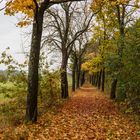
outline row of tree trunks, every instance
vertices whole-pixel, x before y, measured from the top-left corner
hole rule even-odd
[[[104,91],[105,79],[105,69],[104,68],[102,69],[98,72],[94,73],[91,77],[90,75],[90,83],[95,86],[99,88],[97,89],[102,89],[100,90]]]
[[[83,71],[81,71],[81,63],[76,60],[78,59],[74,58],[72,69],[72,91],[74,92],[77,87],[77,89],[84,84],[85,80],[85,72]]]
[[[38,3],[39,2],[35,0],[33,1],[35,5],[34,14],[33,26],[32,33],[31,45],[29,62],[28,81],[28,91],[27,98],[26,113],[26,117],[25,115],[26,121],[36,122],[37,120],[37,106],[38,88],[38,82],[39,76],[38,72],[39,64],[40,50],[42,34],[44,13],[48,8],[55,4],[64,3],[62,2],[67,2],[78,1],[76,0],[67,0],[55,1],[45,0]],[[61,82],[62,98],[67,98],[68,96],[68,90],[67,71],[67,58],[65,62],[63,57],[62,62],[61,71],[62,69],[61,76]],[[66,26],[66,36],[68,36],[68,29]],[[80,31],[82,31],[81,34],[85,31],[86,31],[87,28],[84,29]],[[90,18],[88,25],[87,23],[87,27],[88,27],[91,20]],[[65,21],[69,24],[70,23],[69,20]],[[66,43],[65,39],[64,42]]]

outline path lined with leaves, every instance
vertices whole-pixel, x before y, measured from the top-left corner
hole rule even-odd
[[[140,134],[139,126],[132,122],[126,116],[122,115],[112,101],[107,98],[100,92],[95,88],[91,87],[83,87],[73,94],[73,97],[68,100],[64,105],[63,107],[59,108],[58,112],[55,114],[50,114],[48,113],[39,119],[38,123],[30,126],[25,126],[21,127],[16,130],[17,135],[21,132],[26,130],[27,131],[23,133],[25,138],[26,132],[28,133],[27,138],[27,139],[32,140],[140,140]],[[22,138],[22,134],[20,137]]]

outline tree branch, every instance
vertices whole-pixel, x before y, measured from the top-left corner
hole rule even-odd
[[[74,2],[78,1],[76,2],[81,1],[86,1],[84,0],[51,0],[50,3],[51,4],[59,4],[67,2],[73,2],[76,1]]]
[[[92,19],[94,15],[93,13],[89,20],[85,28],[79,31],[75,34],[73,39],[68,45],[68,47],[72,45],[78,37],[84,33],[88,28]]]

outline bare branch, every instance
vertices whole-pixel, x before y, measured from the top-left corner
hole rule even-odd
[[[61,31],[62,29],[61,29],[61,26],[60,23],[59,24],[58,17],[60,19],[60,17],[57,16],[57,14],[55,14],[52,10],[47,10],[47,11],[55,19],[55,22],[57,24],[57,26],[54,25],[51,25],[51,26],[54,26],[55,28],[58,29],[59,35],[60,35],[61,41],[63,39],[62,31]],[[61,20],[63,20],[61,19]],[[62,21],[61,22],[62,22]]]
[[[93,13],[89,20],[85,28],[79,31],[74,35],[73,39],[69,44],[68,46],[71,46],[79,36],[83,34],[88,28],[92,19],[94,15]]]
[[[78,1],[76,2],[81,1],[86,1],[84,0],[51,0],[50,3],[51,4],[59,4],[67,2],[73,2],[76,1],[74,2]]]

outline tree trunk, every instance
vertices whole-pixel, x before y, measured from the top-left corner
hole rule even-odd
[[[105,79],[105,68],[103,68],[102,75],[102,91],[104,92]]]
[[[116,97],[116,89],[117,83],[117,79],[113,79],[111,86],[111,88],[110,99],[115,99]]]
[[[93,75],[93,85],[95,85],[95,80],[96,76],[95,78],[95,72]]]
[[[74,93],[75,89],[75,76],[76,70],[75,72],[76,66],[76,60],[74,60],[72,70],[72,90]]]
[[[94,78],[94,75],[92,75],[91,84],[94,85],[94,80],[93,82]]]
[[[67,72],[67,58],[68,60],[66,52],[63,51],[62,54],[63,52],[62,56],[62,60],[61,71],[61,97],[65,99],[68,98],[68,87]]]
[[[124,26],[125,18],[125,10],[126,10],[124,5],[123,4],[122,10],[121,12],[120,7],[121,6],[117,5],[117,15],[119,27],[120,39],[121,39],[119,43],[118,53],[119,57],[119,64],[118,68],[119,72],[118,77],[120,74],[120,70],[122,67],[123,66],[122,61],[123,50],[125,46],[124,42],[125,34],[125,24]],[[117,80],[115,77],[112,82],[111,89],[110,97],[111,99],[115,99],[116,98],[116,94]]]
[[[96,75],[96,81],[95,86],[98,86],[99,74],[99,72],[97,72]]]
[[[82,87],[85,81],[85,72],[83,71],[81,75],[81,85]]]
[[[28,78],[28,89],[27,100],[26,113],[26,117],[25,117],[27,121],[29,121],[33,122],[37,121],[37,104],[38,88],[38,72],[39,64],[40,48],[42,33],[43,20],[43,16],[44,12],[41,12],[36,15],[38,16],[34,18],[33,27],[32,35],[32,39],[30,53],[29,63]]]
[[[92,83],[92,77],[93,76],[89,75],[89,81],[91,85]]]
[[[96,86],[97,77],[97,73],[95,73],[94,76],[94,85]]]
[[[101,82],[102,70],[100,70],[98,80],[98,88],[99,90],[101,86]]]
[[[76,73],[77,71],[76,77],[77,81],[76,79],[76,87],[79,88],[80,86],[80,75],[81,71],[80,67],[81,67],[79,63],[77,66],[77,68]]]

